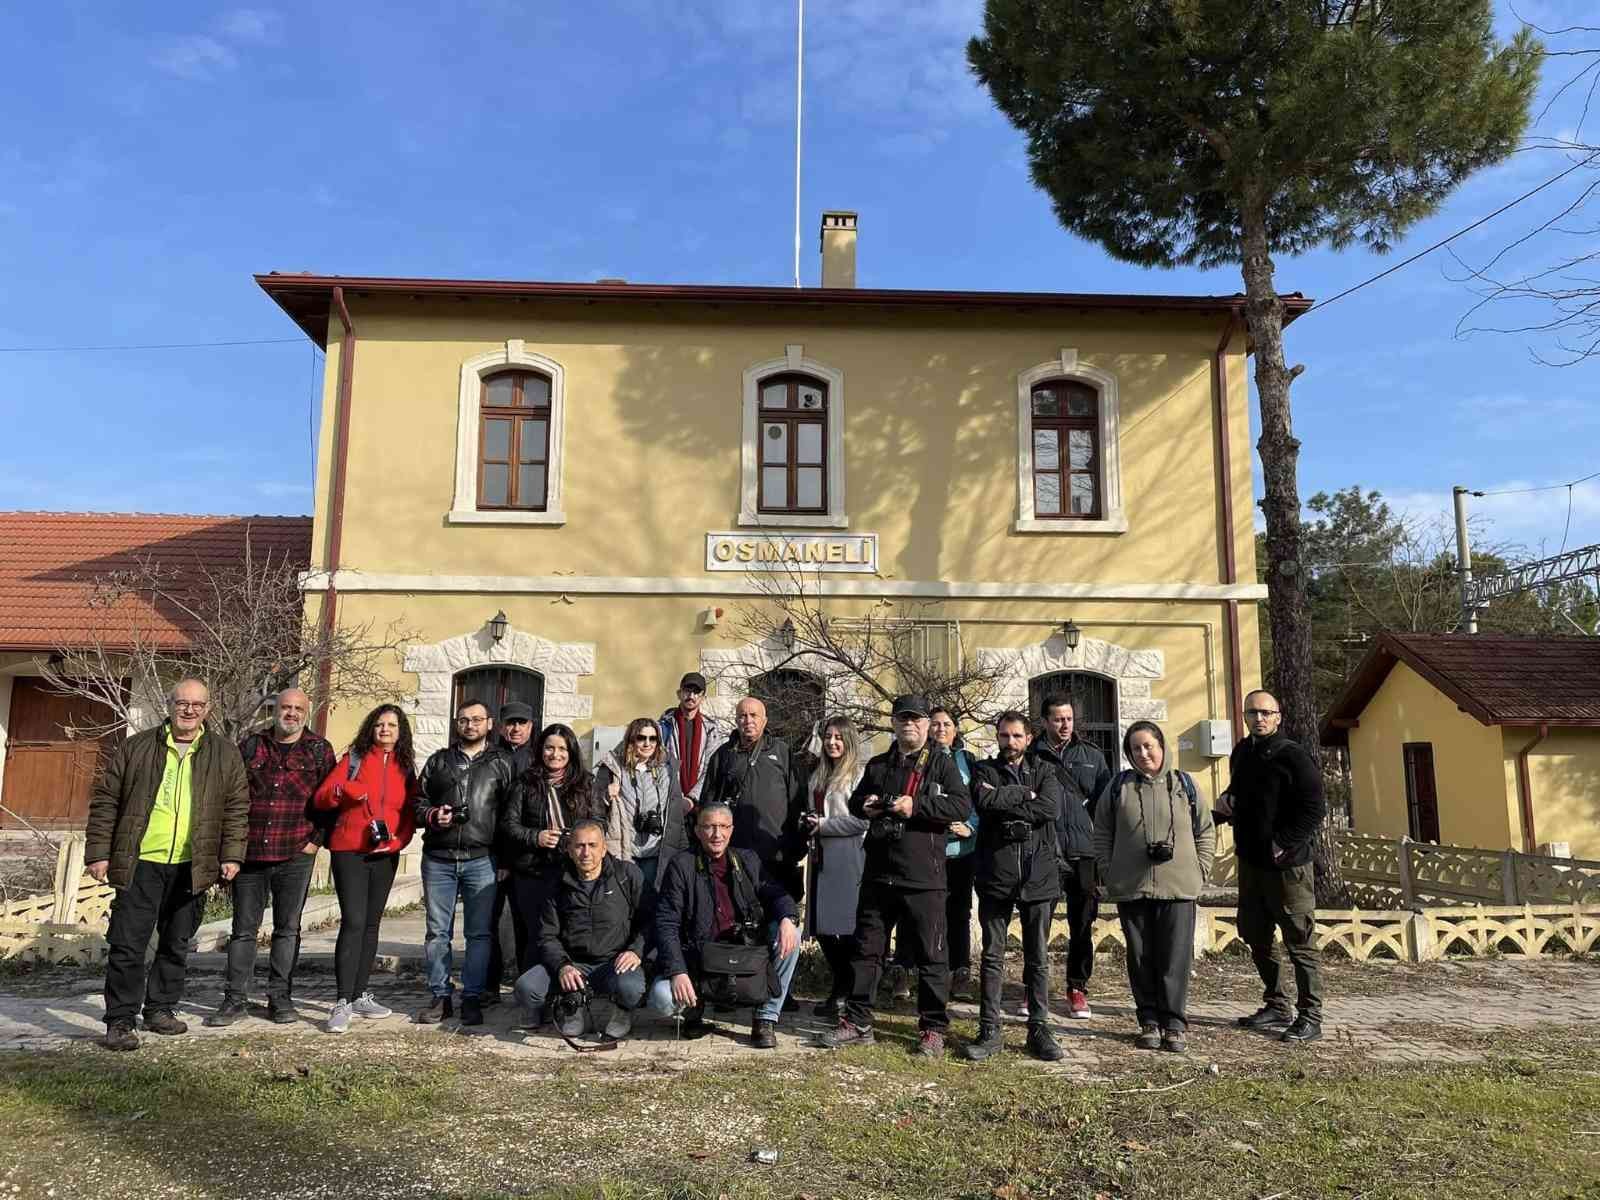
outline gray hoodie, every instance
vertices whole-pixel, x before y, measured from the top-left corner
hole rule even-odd
[[[686,807],[671,760],[655,767],[637,766],[631,770],[622,767],[621,746],[604,755],[595,773],[596,800],[607,807],[607,842],[610,853],[623,861],[633,861],[658,856],[664,861],[680,850],[689,848],[685,819]],[[662,835],[641,837],[635,827],[635,817],[640,812],[660,812],[664,831]],[[613,780],[619,785],[619,795],[615,802],[608,802],[607,796]]]
[[[1095,807],[1095,853],[1108,900],[1117,901],[1141,899],[1197,900],[1212,867],[1215,850],[1215,831],[1209,807],[1191,798],[1193,784],[1183,772],[1164,768],[1151,779],[1135,770],[1126,770],[1113,778]],[[1174,848],[1170,861],[1158,862],[1149,856],[1148,845],[1168,842]]]

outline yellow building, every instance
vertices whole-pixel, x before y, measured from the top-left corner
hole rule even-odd
[[[697,668],[713,679],[711,707],[724,715],[790,648],[739,639],[735,617],[794,567],[840,620],[899,605],[949,653],[1004,665],[1003,699],[1022,708],[1046,686],[1077,689],[1081,726],[1108,746],[1134,718],[1160,720],[1203,785],[1212,787],[1227,731],[1259,670],[1248,423],[1241,298],[866,290],[854,288],[855,214],[825,213],[822,288],[498,282],[265,274],[257,282],[327,354],[309,594],[342,622],[403,622],[418,638],[396,679],[426,750],[444,744],[454,697],[528,698],[542,718],[605,731],[671,706],[680,674]],[[329,727],[336,742],[351,734],[361,713],[337,711]],[[1083,635],[1070,651],[1061,630],[1069,618]],[[1309,306],[1297,296],[1286,299],[1291,319]]]
[[[1348,746],[1352,784],[1352,823],[1358,833],[1489,849],[1544,853],[1563,842],[1576,858],[1600,859],[1600,640],[1579,637],[1381,634],[1323,723],[1323,745]]]

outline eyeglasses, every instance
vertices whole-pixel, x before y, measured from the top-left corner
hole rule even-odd
[[[643,743],[655,743],[659,741],[659,737],[656,735],[644,734],[634,735],[633,741]]]
[[[209,701],[173,701],[173,708],[180,711],[203,711],[208,707]]]
[[[1272,709],[1252,708],[1244,710],[1246,717],[1253,718],[1268,716],[1277,714],[1280,710]]]
[[[459,725],[476,725],[489,723],[489,718],[481,717],[475,717],[459,716],[455,718],[455,723]]]

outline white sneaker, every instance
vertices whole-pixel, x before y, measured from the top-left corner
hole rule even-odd
[[[346,1001],[338,1001],[334,1007],[326,1023],[326,1030],[330,1033],[342,1034],[348,1031],[353,1016],[354,1008],[352,1002]]]
[[[604,1037],[616,1041],[623,1041],[630,1035],[633,1024],[633,1012],[620,1006],[614,1006],[604,1030]]]
[[[355,1015],[368,1019],[382,1019],[393,1015],[392,1010],[376,1001],[369,990],[356,999],[351,1006]]]

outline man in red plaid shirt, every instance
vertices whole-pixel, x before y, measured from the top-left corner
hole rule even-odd
[[[311,711],[307,694],[293,687],[277,695],[272,729],[245,737],[239,748],[247,773],[250,795],[246,860],[233,882],[233,928],[228,945],[225,990],[221,1007],[204,1021],[207,1026],[228,1026],[245,1014],[257,956],[257,938],[269,894],[273,917],[268,988],[268,1018],[285,1025],[298,1019],[292,1000],[292,978],[300,943],[300,920],[316,855],[327,836],[326,824],[310,805],[313,794],[337,761],[329,742],[305,727]]]

